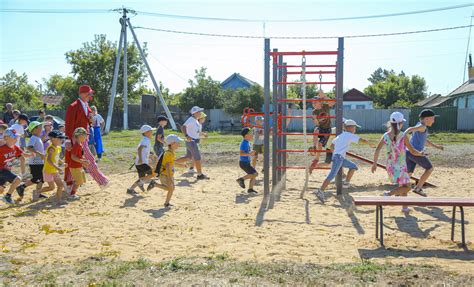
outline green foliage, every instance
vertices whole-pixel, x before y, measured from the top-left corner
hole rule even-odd
[[[72,65],[72,74],[76,77],[77,85],[89,84],[96,92],[93,98],[92,104],[96,105],[99,110],[107,110],[111,91],[117,48],[117,42],[112,42],[107,40],[105,35],[96,35],[93,41],[84,43],[82,48],[72,51],[66,52],[66,59],[68,63]],[[146,72],[144,64],[140,57],[138,49],[134,44],[129,44],[127,57],[128,75],[128,98],[130,103],[138,102],[142,93],[149,92],[143,84],[145,80]],[[120,65],[119,74],[117,85],[117,95],[120,95],[115,100],[115,107],[123,107],[123,101],[120,94],[123,90],[123,65]],[[123,63],[123,53],[122,51],[120,63]],[[146,51],[146,45],[142,48]]]
[[[368,79],[372,84],[365,89],[364,92],[373,99],[375,106],[379,108],[393,108],[410,107],[427,96],[426,91],[427,90],[426,81],[421,77],[417,75],[414,75],[410,77],[405,75],[403,71],[398,75],[392,70],[383,70],[379,67]]]
[[[188,111],[194,106],[198,106],[206,109],[221,108],[222,106],[221,91],[220,82],[213,80],[210,76],[206,76],[206,68],[202,66],[199,70],[195,70],[195,75],[194,80],[189,80],[190,87],[186,88],[179,98],[179,108],[184,111]]]
[[[43,79],[46,85],[46,93],[56,95],[61,95],[64,97],[61,104],[61,108],[65,108],[73,101],[78,98],[78,89],[79,87],[74,78],[70,76],[63,76],[56,74],[47,79]]]
[[[244,108],[248,107],[252,108],[256,111],[260,111],[264,101],[263,88],[257,85],[255,85],[249,88],[227,89],[222,91],[223,106],[226,112],[233,114],[242,114]]]
[[[2,104],[9,103],[13,103],[15,109],[19,109],[23,110],[40,108],[42,104],[41,99],[41,94],[39,90],[34,86],[28,83],[28,78],[26,74],[19,75],[13,70],[12,70],[0,78],[0,101]]]

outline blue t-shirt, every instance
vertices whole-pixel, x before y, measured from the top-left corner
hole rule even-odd
[[[419,151],[423,151],[425,147],[425,145],[428,135],[428,129],[426,129],[425,132],[414,132],[410,140],[411,145],[417,150]],[[416,126],[417,127],[422,126],[422,123],[419,122]]]
[[[250,153],[251,151],[251,146],[250,142],[244,139],[241,143],[240,146],[240,151],[244,152],[245,153]],[[240,156],[240,161],[245,162],[251,162],[250,156]]]

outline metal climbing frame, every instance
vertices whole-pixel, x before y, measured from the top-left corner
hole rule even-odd
[[[344,38],[338,38],[338,51],[312,51],[290,52],[280,52],[276,49],[270,50],[270,39],[265,39],[264,44],[264,94],[265,98],[264,113],[264,195],[267,196],[274,190],[277,185],[285,190],[286,186],[286,170],[291,169],[308,169],[307,165],[305,166],[287,166],[286,157],[286,153],[305,153],[308,151],[302,150],[291,150],[287,149],[287,136],[304,136],[324,135],[322,134],[302,132],[288,132],[287,128],[287,124],[290,119],[297,119],[306,118],[306,116],[296,116],[288,115],[287,103],[294,103],[303,102],[303,99],[287,99],[287,85],[306,85],[310,84],[321,85],[336,85],[336,100],[307,99],[304,103],[318,102],[327,102],[331,101],[336,102],[336,116],[327,116],[327,118],[336,118],[336,134],[341,134],[343,123],[342,117],[343,105],[343,66]],[[284,56],[323,56],[333,55],[337,57],[336,61],[334,65],[288,65],[284,60]],[[317,74],[335,74],[335,81],[322,81],[320,76],[320,81],[312,81],[288,82],[287,75],[303,75]],[[342,171],[339,171],[336,180],[337,194],[342,194]],[[335,70],[323,71],[306,71],[305,68],[335,68]],[[272,89],[270,93],[270,68],[272,68]],[[302,71],[287,71],[291,68],[302,68]],[[272,182],[270,190],[270,170]],[[270,133],[272,136],[272,142],[270,146]],[[316,151],[315,152],[327,152],[326,150]],[[272,112],[270,112],[270,103],[272,106]],[[270,123],[270,117],[272,117],[272,123]]]

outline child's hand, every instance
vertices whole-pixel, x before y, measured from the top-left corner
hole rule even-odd
[[[377,163],[375,163],[372,165],[371,172],[374,173],[375,173],[375,170],[376,172],[378,165],[377,167]]]
[[[252,156],[256,156],[256,151],[254,150],[252,150],[250,154]]]
[[[81,162],[83,166],[84,167],[88,168],[90,165],[89,161],[85,160],[81,160]]]
[[[206,138],[208,137],[208,133],[207,132],[203,132],[202,135],[205,139]]]
[[[438,145],[437,148],[441,150],[444,150],[444,146],[442,145]]]

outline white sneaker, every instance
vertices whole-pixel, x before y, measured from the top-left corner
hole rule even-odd
[[[344,181],[343,184],[343,188],[352,188],[353,186],[349,183],[351,182],[348,182]]]

